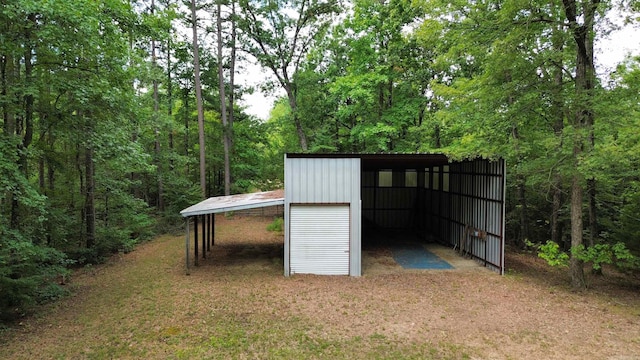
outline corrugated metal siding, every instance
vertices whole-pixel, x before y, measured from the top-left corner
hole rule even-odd
[[[450,165],[450,180],[451,184],[449,192],[441,192],[441,200],[436,204],[432,204],[432,209],[440,208],[440,224],[441,238],[449,242],[453,246],[460,246],[466,224],[484,231],[488,234],[485,239],[470,237],[473,256],[487,266],[501,273],[504,273],[504,202],[505,180],[505,166],[503,160],[493,161],[479,159]]]
[[[355,195],[360,196],[360,159],[354,158],[287,158],[285,162],[285,199],[291,203],[351,203]]]
[[[290,207],[300,204],[350,204],[350,275],[360,276],[361,270],[361,250],[360,227],[361,215],[369,222],[373,222],[382,227],[411,228],[419,229],[432,239],[438,239],[452,246],[459,245],[465,226],[469,225],[487,232],[486,240],[472,238],[472,255],[487,266],[502,273],[504,269],[504,217],[505,165],[503,160],[493,162],[481,159],[428,167],[424,173],[418,168],[418,187],[403,187],[404,171],[394,170],[392,187],[378,187],[377,172],[369,170],[361,173],[359,158],[325,158],[318,155],[310,158],[301,157],[285,158],[285,225],[290,223]],[[285,274],[289,276],[291,256],[289,245],[289,225],[285,229]],[[362,204],[359,198],[362,191]],[[362,190],[359,184],[362,178]]]
[[[298,221],[290,218],[290,208],[298,205],[329,204],[336,204],[347,205],[350,210],[346,217],[351,226],[349,228],[349,275],[356,276],[361,276],[361,242],[360,233],[361,211],[360,192],[361,162],[359,158],[348,158],[296,157],[290,158],[285,155],[285,275],[291,275],[293,262],[297,261],[296,255],[291,248],[291,236],[290,232],[293,222]]]
[[[291,205],[290,210],[290,238],[291,260],[291,274],[345,275],[349,275],[349,240],[350,226],[348,205],[336,206]]]

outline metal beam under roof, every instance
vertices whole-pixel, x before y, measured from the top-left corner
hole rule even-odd
[[[180,214],[185,217],[234,211],[273,206],[284,205],[284,190],[275,190],[272,191],[213,197],[204,200],[181,211]]]

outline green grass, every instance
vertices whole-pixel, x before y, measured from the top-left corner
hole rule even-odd
[[[583,350],[574,343],[562,343],[564,328],[545,330],[530,326],[524,321],[507,334],[500,326],[492,326],[493,316],[478,322],[483,312],[494,314],[511,309],[525,298],[531,298],[531,307],[544,302],[561,305],[536,308],[545,310],[558,309],[560,313],[603,307],[605,303],[565,291],[560,288],[539,287],[511,276],[504,278],[484,273],[455,275],[451,273],[403,274],[400,282],[397,275],[359,278],[298,276],[288,278],[282,277],[282,262],[246,249],[248,245],[224,247],[218,244],[215,252],[187,277],[184,272],[184,238],[164,236],[144,244],[129,254],[119,254],[103,265],[81,269],[70,280],[72,295],[56,303],[44,306],[35,313],[10,327],[0,330],[0,359],[396,359],[432,359],[519,358],[523,354],[565,356],[572,349]],[[629,321],[637,320],[637,306],[624,307],[625,312],[615,310],[591,312],[606,319],[597,323],[613,324],[605,331],[620,334],[607,340],[611,349],[621,349],[621,354],[640,348],[639,336],[630,332]],[[218,232],[221,239],[236,237],[246,224],[233,218]],[[466,301],[483,288],[490,289],[477,308]],[[254,226],[262,231],[257,241],[266,236],[276,236],[265,231],[269,218]],[[538,318],[528,306],[523,312],[516,312],[518,317]],[[446,288],[438,296],[430,297],[433,290]],[[590,351],[598,351],[607,347],[595,346]],[[555,319],[557,313],[547,313],[548,318]],[[465,286],[453,282],[466,280]],[[533,345],[538,353],[528,352]],[[528,296],[513,297],[521,292]],[[447,327],[451,322],[459,327]]]
[[[469,357],[462,347],[451,344],[431,344],[427,342],[409,342],[378,334],[369,336],[337,334],[312,318],[293,315],[280,311],[273,299],[276,289],[256,286],[264,281],[265,273],[249,269],[245,272],[241,268],[226,272],[205,274],[201,266],[190,276],[185,276],[180,261],[182,254],[182,237],[162,237],[126,255],[120,254],[104,265],[82,269],[71,280],[73,295],[57,303],[43,307],[23,324],[0,333],[0,358],[107,359],[145,358],[180,359],[362,359],[463,359]],[[267,276],[278,283],[287,282],[281,275],[281,263],[266,259]],[[262,310],[252,310],[251,302],[266,305]],[[292,302],[304,303],[309,297]]]

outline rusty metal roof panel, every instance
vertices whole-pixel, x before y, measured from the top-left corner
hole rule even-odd
[[[204,200],[181,211],[180,214],[184,217],[233,211],[243,210],[271,206],[284,205],[284,190],[275,190],[272,191],[213,197]]]

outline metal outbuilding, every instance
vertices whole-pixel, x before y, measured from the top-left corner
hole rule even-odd
[[[438,242],[454,248],[502,274],[504,270],[505,163],[502,159],[495,161],[481,159],[453,162],[442,154],[286,154],[285,159],[285,252],[284,257],[285,275],[304,273],[361,276],[362,242],[377,234],[387,232],[401,232],[425,242]]]
[[[284,205],[284,272],[286,276],[298,274],[341,275],[360,276],[362,272],[362,244],[372,236],[390,232],[407,234],[421,242],[439,242],[475,259],[484,265],[502,274],[504,270],[505,184],[506,178],[505,162],[501,159],[494,161],[483,159],[452,161],[442,154],[286,154],[285,159],[285,194],[272,192],[211,198],[182,211],[182,215],[187,218],[186,248],[188,270],[189,238],[189,218],[193,217],[197,227],[197,220],[200,216],[204,221],[203,247],[205,247],[205,237],[213,237],[213,217],[207,218],[208,214],[263,206]]]

